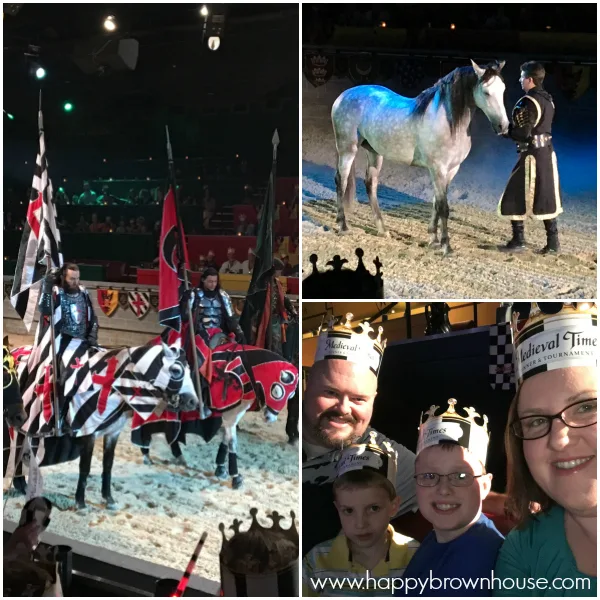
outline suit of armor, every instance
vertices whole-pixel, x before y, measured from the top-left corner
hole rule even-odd
[[[219,329],[226,333],[235,333],[236,339],[241,340],[241,330],[235,318],[232,303],[229,294],[225,291],[220,289],[213,292],[196,288],[193,309],[195,330],[198,332],[203,330]]]
[[[60,333],[71,337],[85,340],[91,345],[97,345],[98,322],[91,305],[87,291],[81,285],[77,293],[68,293],[61,286],[55,299],[55,305],[60,305],[61,311],[61,321],[62,325]],[[50,316],[51,313],[50,290],[45,289],[41,295],[39,306],[41,315]]]

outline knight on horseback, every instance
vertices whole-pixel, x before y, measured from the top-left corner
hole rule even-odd
[[[235,316],[231,299],[228,293],[220,287],[219,274],[216,269],[209,267],[202,274],[200,287],[183,293],[182,302],[184,308],[186,302],[192,301],[192,313],[194,321],[194,328],[197,333],[203,336],[212,348],[227,340],[228,334],[233,334],[238,342],[244,342],[244,336]],[[181,312],[184,323],[186,320],[187,310],[182,309]]]
[[[75,263],[65,263],[58,272],[54,271],[48,274],[45,278],[39,304],[40,312],[43,317],[51,317],[51,295],[56,286],[59,292],[55,294],[55,307],[60,305],[62,326],[60,331],[64,341],[57,353],[61,353],[72,338],[82,339],[90,346],[98,346],[98,320],[95,314],[88,292],[80,283],[80,269]]]

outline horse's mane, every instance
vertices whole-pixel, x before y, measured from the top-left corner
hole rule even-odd
[[[423,116],[434,97],[439,91],[440,102],[444,105],[452,136],[471,109],[475,107],[473,99],[473,91],[478,79],[472,66],[466,66],[455,69],[439,80],[431,87],[423,91],[415,100],[415,107],[412,113],[419,117]],[[491,63],[485,67],[485,72],[482,78],[483,84],[495,76],[501,77],[498,67],[498,63]]]

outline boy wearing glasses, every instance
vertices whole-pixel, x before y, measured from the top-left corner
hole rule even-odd
[[[464,418],[455,411],[456,400],[450,398],[448,411],[436,417],[437,406],[433,406],[425,413],[429,418],[420,426],[415,467],[418,505],[421,513],[433,526],[434,530],[425,538],[405,571],[404,577],[419,579],[419,584],[411,591],[403,590],[395,595],[450,596],[492,596],[491,583],[477,581],[481,578],[490,578],[504,538],[494,525],[482,512],[482,503],[491,490],[492,474],[486,473],[485,463],[489,438],[487,430],[487,417],[483,416],[483,425],[478,424],[474,419],[481,416],[471,407],[464,409],[468,416]],[[473,582],[462,585],[458,580],[469,580]]]

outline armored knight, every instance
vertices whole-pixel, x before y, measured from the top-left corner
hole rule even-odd
[[[547,245],[537,253],[543,254],[558,253],[560,249],[556,217],[563,211],[559,189],[559,180],[556,155],[553,148],[551,131],[555,108],[551,95],[543,89],[545,70],[541,64],[534,62],[526,62],[521,67],[521,87],[526,93],[515,105],[512,115],[512,121],[507,136],[517,142],[518,161],[512,172],[498,206],[499,215],[511,219],[513,235],[511,241],[498,249],[508,252],[522,252],[525,248],[524,220],[528,218],[544,221],[547,237]]]
[[[228,334],[233,333],[238,342],[243,342],[243,333],[234,315],[233,306],[230,297],[226,291],[221,289],[219,283],[219,275],[215,268],[209,267],[204,272],[201,278],[201,286],[193,291],[193,302],[192,309],[195,331],[201,335],[207,335],[210,340],[216,335],[222,333]],[[185,311],[183,311],[184,318],[185,320]]]
[[[87,290],[79,284],[80,274],[78,266],[72,263],[65,263],[58,273],[54,272],[49,274],[45,280],[39,304],[41,316],[51,316],[51,296],[54,287],[55,299],[55,309],[60,305],[62,326],[60,333],[68,339],[75,338],[84,340],[91,346],[97,346],[98,322]]]

